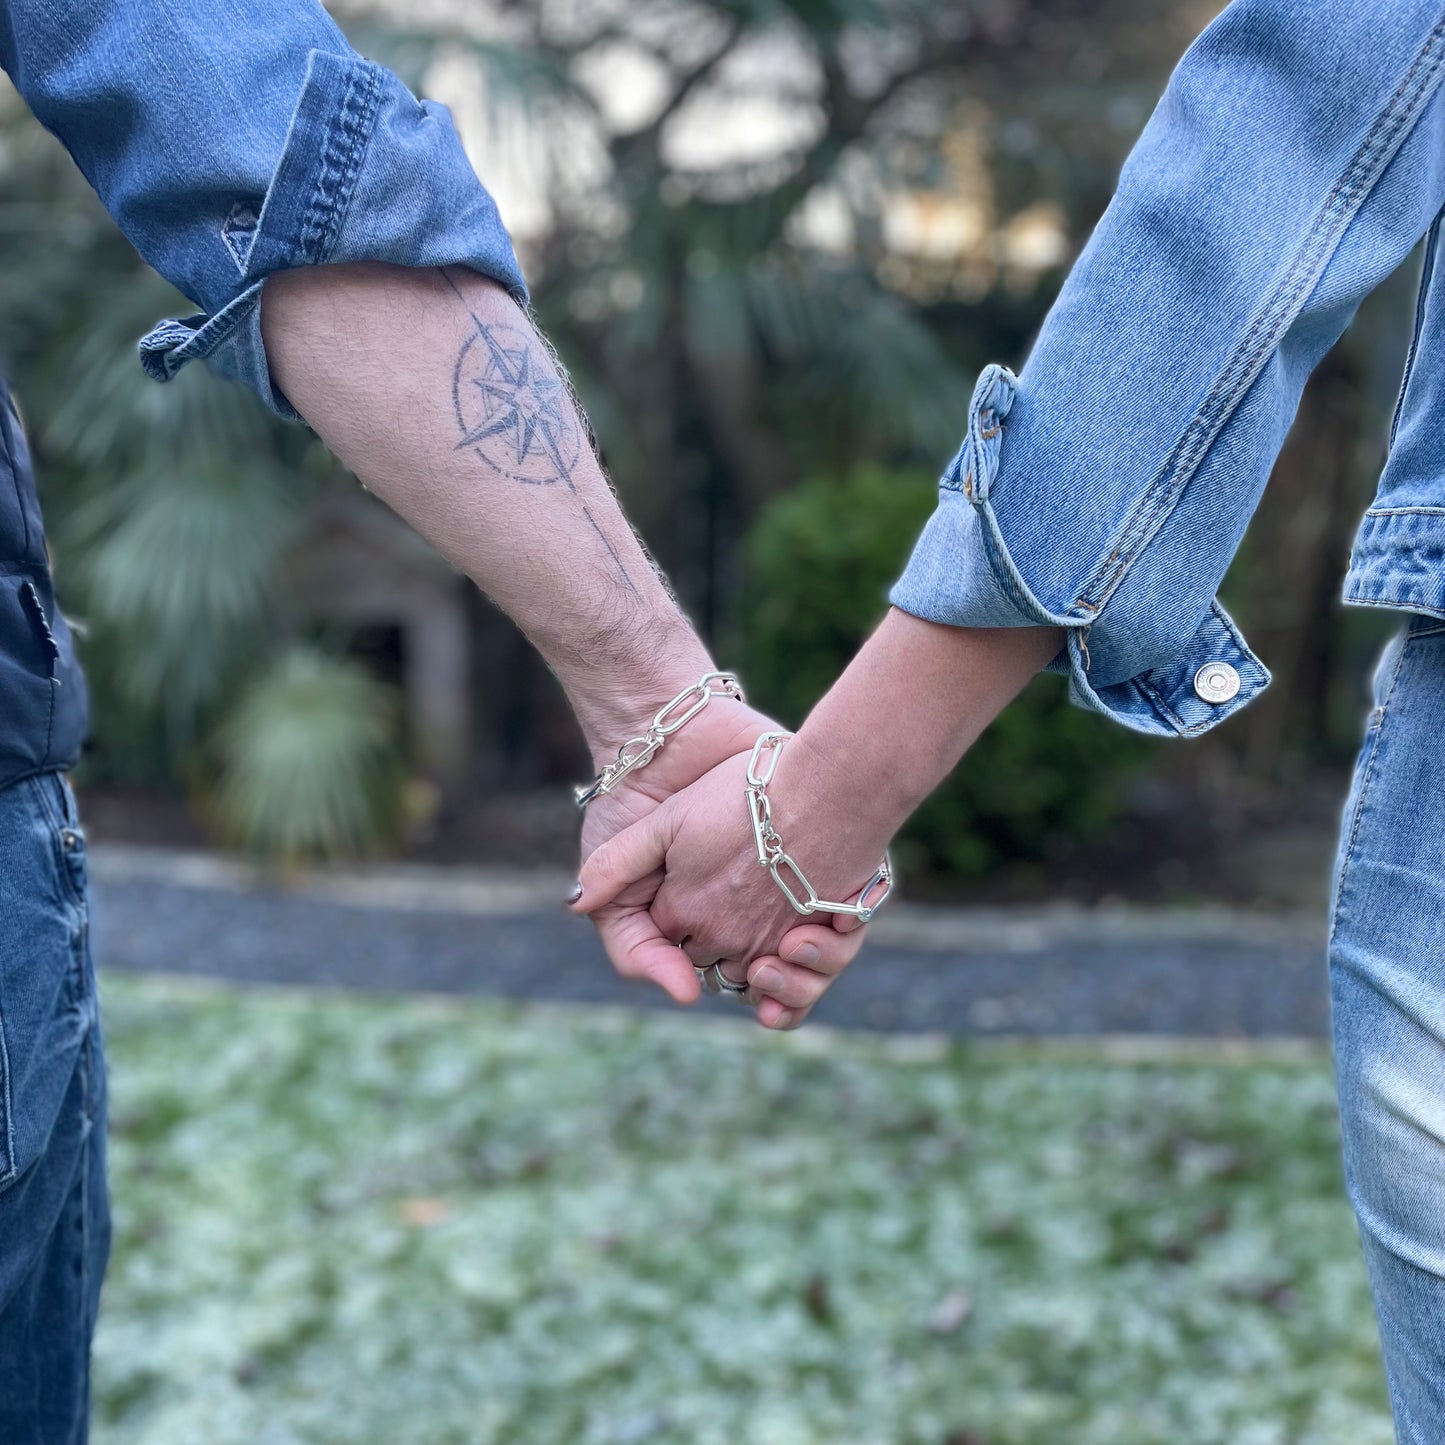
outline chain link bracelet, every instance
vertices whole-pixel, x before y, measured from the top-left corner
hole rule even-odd
[[[771,806],[766,790],[773,777],[784,744],[795,735],[783,732],[770,732],[760,736],[755,743],[746,776],[746,793],[760,865],[768,868],[777,885],[797,912],[806,915],[822,912],[856,917],[866,923],[870,921],[893,891],[894,881],[890,857],[886,853],[879,869],[863,889],[854,904],[823,901],[797,863],[788,855],[772,821]],[[870,902],[876,890],[879,895]]]
[[[698,715],[714,697],[725,696],[740,702],[746,701],[737,677],[731,673],[709,672],[692,686],[679,693],[658,711],[644,735],[627,740],[620,748],[616,760],[607,766],[592,783],[578,786],[573,790],[577,805],[584,809],[594,800],[607,794],[631,773],[646,766],[663,746],[666,740]]]

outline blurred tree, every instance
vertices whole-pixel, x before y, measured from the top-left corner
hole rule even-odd
[[[161,389],[135,363],[135,340],[162,314],[183,314],[189,304],[137,260],[56,143],[33,125],[10,96],[0,115],[0,275],[0,352],[30,415],[62,598],[82,620],[84,655],[95,700],[95,747],[86,764],[91,777],[164,786],[188,782],[223,832],[258,850],[292,857],[355,851],[390,835],[400,807],[400,742],[391,690],[363,671],[312,658],[307,687],[297,686],[289,647],[303,639],[315,620],[287,603],[286,565],[294,547],[305,543],[316,497],[345,485],[343,474],[308,433],[277,423],[251,396],[196,366]],[[225,765],[219,790],[209,784],[215,770],[197,766],[213,737]],[[298,784],[295,758],[304,754],[310,736],[310,787]],[[350,734],[338,724],[343,704],[357,715]]]
[[[546,193],[531,259],[540,312],[577,381],[634,515],[709,633],[736,603],[735,546],[755,509],[802,474],[865,456],[937,466],[955,447],[974,370],[997,341],[1016,354],[1039,312],[1038,290],[1057,276],[1079,232],[1101,208],[1124,148],[1142,123],[1164,72],[1208,7],[1180,6],[1165,19],[1137,0],[713,0],[598,0],[585,4],[547,1],[447,10],[433,32],[399,31],[387,9],[360,37],[421,85],[441,59],[469,62],[471,83],[488,97],[483,151],[504,155],[509,135],[525,133],[523,190]],[[966,301],[941,329],[919,309],[919,301]]]

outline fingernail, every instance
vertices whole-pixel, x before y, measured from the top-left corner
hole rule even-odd
[[[803,943],[792,950],[789,955],[790,961],[803,966],[812,966],[820,960],[820,951],[817,945],[812,943]]]
[[[584,889],[582,882],[580,880],[575,883],[566,900],[567,904],[575,904],[582,896]]]
[[[784,982],[783,976],[777,969],[771,966],[764,966],[752,975],[751,982],[752,987],[763,992],[773,992],[780,988]]]

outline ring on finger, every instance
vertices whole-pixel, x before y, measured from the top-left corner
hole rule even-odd
[[[716,962],[708,966],[694,969],[698,979],[705,991],[711,994],[726,994],[738,997],[747,993],[750,986],[746,981],[736,982],[727,977],[723,972],[721,962]]]

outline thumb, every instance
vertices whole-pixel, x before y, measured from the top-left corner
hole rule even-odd
[[[590,914],[615,901],[632,885],[661,872],[669,848],[676,834],[674,811],[665,802],[633,824],[615,834],[592,852],[582,865],[579,881],[581,893],[569,906],[576,914]]]
[[[621,977],[654,983],[680,1004],[695,1004],[701,992],[698,977],[686,953],[663,936],[648,911],[641,907],[608,908],[595,922],[608,957]]]

